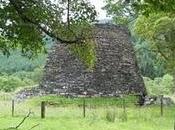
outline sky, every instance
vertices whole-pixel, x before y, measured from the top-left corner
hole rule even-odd
[[[106,19],[106,11],[101,9],[101,8],[105,6],[105,2],[102,0],[90,0],[91,3],[95,6],[98,13],[98,18],[99,20],[104,19]]]
[[[93,5],[94,5],[98,14],[98,15],[97,19],[100,20],[108,19],[106,15],[106,11],[101,9],[101,8],[105,6],[105,4],[104,0],[89,0],[92,4]],[[51,0],[52,2],[56,2],[58,0]]]

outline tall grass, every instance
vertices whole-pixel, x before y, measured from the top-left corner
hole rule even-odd
[[[28,101],[19,103],[15,103],[15,116],[13,119],[11,116],[11,101],[0,101],[0,129],[3,130],[9,127],[14,126],[20,122],[30,109],[33,113],[19,129],[20,130],[27,130],[36,124],[40,125],[33,130],[92,130],[169,130],[173,129],[174,120],[175,112],[175,107],[165,107],[165,113],[163,117],[160,116],[160,108],[156,106],[142,107],[138,107],[133,105],[126,107],[127,113],[127,121],[123,121],[122,118],[123,108],[117,105],[120,104],[115,104],[108,105],[110,104],[110,100],[103,100],[103,98],[97,100],[104,105],[97,105],[96,107],[87,107],[86,118],[83,118],[83,113],[82,115],[83,110],[81,106],[72,100],[74,103],[67,106],[50,105],[48,104],[46,108],[46,118],[41,120],[40,115],[40,105],[32,105],[32,102],[36,102],[35,98]],[[113,112],[111,114],[115,113],[115,121],[114,118],[110,122],[106,117],[107,110]],[[93,103],[97,102],[93,98]],[[109,103],[103,103],[108,101]],[[95,104],[91,105],[94,106]],[[36,100],[39,101],[39,99]],[[109,115],[112,116],[114,115]]]

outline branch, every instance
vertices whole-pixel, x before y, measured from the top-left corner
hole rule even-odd
[[[168,61],[168,57],[162,52],[159,46],[157,46],[157,50],[162,56],[166,61]]]
[[[67,19],[68,29],[70,29],[70,0],[68,0],[67,3],[68,7],[67,8]]]
[[[24,123],[27,118],[29,118],[32,113],[30,110],[28,113],[19,124],[15,127],[11,127],[6,130],[13,129],[17,129]]]
[[[21,122],[15,127],[17,129],[23,124],[26,119],[30,117],[31,113],[31,111],[28,111],[30,112],[26,115],[28,116],[25,116]]]
[[[151,52],[157,52],[157,50],[153,49],[149,49],[145,47],[144,48],[140,48],[135,50],[136,53],[142,50],[145,50]]]
[[[167,61],[168,61],[168,57],[161,51],[160,47],[156,46],[158,48],[156,49],[152,49],[144,48],[140,48],[134,51],[136,52],[136,53],[142,50],[144,50],[152,52],[156,52],[160,53],[161,56]]]
[[[36,127],[40,125],[38,124],[37,124],[33,126],[29,129],[27,130],[31,130]]]
[[[42,27],[40,23],[38,22],[40,21],[36,21],[31,19],[24,14],[22,10],[21,11],[19,6],[18,8],[18,6],[15,2],[15,0],[9,0],[12,5],[18,14],[21,19],[25,22],[31,23],[32,24],[45,33],[51,37],[56,39],[58,41],[62,43],[70,44],[75,43],[82,43],[84,39],[83,38],[79,38],[75,36],[75,39],[73,40],[66,40],[61,38],[57,36],[52,32],[48,30],[44,27]]]

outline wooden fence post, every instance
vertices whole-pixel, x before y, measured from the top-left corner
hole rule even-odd
[[[122,101],[124,102],[122,103],[123,107],[123,115],[122,119],[123,121],[127,121],[127,117],[126,104],[125,97],[124,95]]]
[[[85,119],[86,115],[86,105],[85,98],[83,98],[83,116]]]
[[[45,117],[45,109],[46,111],[45,106],[46,105],[45,101],[42,101],[41,104],[41,118],[44,119]]]
[[[165,96],[161,95],[160,98],[160,103],[161,101],[160,106],[161,112],[161,116],[163,116],[163,97]]]
[[[15,107],[15,102],[16,101],[12,100],[12,107],[11,105],[12,109],[11,107],[12,113],[12,117],[14,117]]]
[[[124,96],[123,99],[123,112],[126,113],[126,104]]]

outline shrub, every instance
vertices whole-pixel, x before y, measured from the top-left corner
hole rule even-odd
[[[46,55],[44,54],[39,54],[38,57],[34,57],[33,59],[26,58],[28,57],[21,56],[21,54],[19,50],[17,50],[12,52],[11,51],[11,55],[9,57],[5,56],[4,55],[0,53],[0,73],[4,73],[11,74],[22,71],[34,71],[34,69],[44,66],[44,65],[46,61]]]
[[[173,93],[174,92],[173,88],[174,89],[173,77],[171,75],[167,74],[162,77],[156,78],[153,80],[149,79],[151,78],[145,77],[144,76],[144,81],[149,95],[156,95],[154,96],[163,95],[161,94],[165,95],[169,95]]]
[[[40,68],[36,68],[35,70],[31,72],[21,71],[14,73],[13,76],[18,77],[23,80],[23,79],[27,79],[31,80],[36,83],[38,83],[40,80],[42,76],[43,72],[44,71]]]
[[[13,74],[11,75],[6,74],[8,73],[1,73],[0,76],[0,91],[11,92],[15,90],[20,87],[31,86],[39,83],[40,79],[41,79],[43,70],[40,68],[35,69],[33,72],[20,71]]]
[[[9,92],[11,92],[17,89],[17,88],[26,86],[33,85],[34,83],[32,80],[28,79],[20,79],[19,77],[11,76],[13,75],[9,76],[8,76],[4,75],[6,76],[0,76],[0,91]]]

